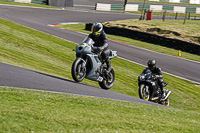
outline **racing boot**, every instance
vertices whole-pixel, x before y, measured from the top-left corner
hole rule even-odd
[[[164,100],[165,96],[165,92],[163,91],[163,87],[161,87],[161,96],[159,100],[161,101]]]
[[[165,92],[162,92],[161,100],[164,100],[165,96]]]

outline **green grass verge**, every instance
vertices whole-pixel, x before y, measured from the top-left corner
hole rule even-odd
[[[50,6],[43,4],[27,3],[23,3],[15,2],[4,0],[0,0],[0,4],[5,4],[12,5],[25,6],[37,7],[48,8],[58,8],[56,7]]]
[[[166,133],[171,132],[178,133],[178,132],[182,133],[186,132],[191,133],[196,133],[200,130],[199,123],[200,125],[199,117],[200,113],[191,111],[179,110],[154,106],[120,101],[116,101],[112,100],[70,95],[36,91],[11,88],[0,87],[0,98],[1,96],[0,105],[0,128],[1,132],[18,132],[22,133],[33,132],[99,132],[125,132],[135,132],[139,133],[148,132],[159,132]]]
[[[182,22],[180,21],[176,21],[170,20],[165,23],[162,23],[161,20],[144,21],[134,20],[124,20],[120,21],[106,22],[104,24],[113,26],[124,27],[134,27],[134,26],[138,27],[137,30],[146,31],[146,29],[156,28],[156,27],[161,29],[161,31],[167,30],[166,28],[167,26],[165,25],[170,25],[170,30],[177,32],[178,32],[185,37],[186,36],[189,38],[190,33],[191,34],[196,36],[200,38],[199,32],[198,32],[200,29],[198,26],[199,22],[195,22],[191,21],[191,25],[189,22],[188,25],[184,25],[186,26],[179,24]],[[133,46],[135,46],[143,48],[157,52],[178,57],[178,50],[161,46],[153,44],[135,40],[130,38],[123,37],[109,34],[106,35],[108,35],[108,39],[115,40],[121,42],[127,43]],[[68,24],[70,25],[65,25],[57,26],[55,27],[63,28],[67,29],[82,32],[88,34],[92,32],[85,30],[85,24]],[[182,51],[181,54],[182,52],[181,58],[183,58],[192,60],[200,62],[200,56],[193,54],[192,54],[185,52]],[[155,32],[153,33],[158,34],[160,33],[155,33]],[[181,33],[181,32],[185,32],[186,33]],[[132,26],[130,25],[128,24],[132,24]],[[171,34],[167,35],[170,36]],[[178,37],[181,38],[182,36]]]
[[[0,125],[1,131],[10,132],[30,132],[32,131],[39,132],[43,131],[52,132],[72,131],[85,132],[99,131],[110,132],[114,131],[125,132],[129,130],[135,130],[139,132],[151,131],[154,132],[160,131],[173,132],[194,132],[199,131],[199,127],[200,99],[200,89],[190,82],[165,74],[164,75],[164,80],[170,84],[165,88],[172,91],[170,98],[170,106],[181,110],[174,110],[152,106],[143,105],[132,103],[107,100],[83,97],[79,97],[66,95],[37,92],[31,91],[6,88],[1,88],[0,93],[1,100],[0,101]],[[69,79],[72,79],[70,74],[72,62],[75,60],[75,53],[71,50],[75,48],[76,44],[68,42],[59,38],[34,30],[22,26],[17,24],[0,19],[0,62],[22,67],[42,72]],[[110,90],[133,96],[138,97],[137,77],[142,71],[144,67],[122,60],[118,58],[114,58],[111,62],[116,74],[116,80],[114,85]],[[98,83],[84,79],[83,83],[98,86]],[[82,105],[82,100],[85,101]]]

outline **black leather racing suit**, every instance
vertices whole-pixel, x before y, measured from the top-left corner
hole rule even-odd
[[[162,94],[163,94],[164,83],[163,79],[163,75],[161,69],[161,68],[156,67],[152,70],[150,69],[152,73],[152,75],[154,75],[158,76],[157,81],[159,86],[160,86]]]
[[[93,33],[89,34],[89,37],[96,43],[93,45],[101,49],[99,52],[101,52],[101,56],[103,60],[105,60],[107,66],[107,70],[110,70],[111,69],[111,65],[109,57],[110,51],[109,47],[106,33],[103,31],[102,32],[99,37],[96,37]]]

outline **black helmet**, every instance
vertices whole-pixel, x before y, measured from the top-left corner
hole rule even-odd
[[[154,70],[156,67],[156,61],[154,59],[150,59],[147,64],[149,69],[152,70]]]

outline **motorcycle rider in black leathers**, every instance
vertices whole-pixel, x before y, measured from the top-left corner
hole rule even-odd
[[[105,60],[107,67],[107,72],[109,73],[111,69],[111,65],[109,57],[110,51],[108,43],[107,36],[103,29],[103,25],[100,23],[94,23],[92,26],[91,30],[92,32],[93,33],[89,34],[89,36],[95,43],[93,49],[97,54],[101,54],[100,53],[102,54],[100,55],[103,60]]]
[[[156,67],[156,61],[154,59],[150,59],[147,64],[148,65],[148,69],[150,69],[152,73],[152,75],[154,75],[153,79],[154,78],[156,81],[157,79],[157,82],[160,87],[162,93],[162,97],[160,98],[164,98],[164,86],[163,75],[161,69],[161,68]]]

